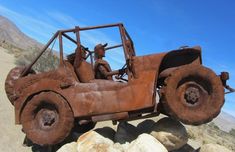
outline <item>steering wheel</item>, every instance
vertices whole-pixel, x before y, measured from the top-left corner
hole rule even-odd
[[[126,72],[122,72],[124,73],[120,73],[114,77],[117,79],[120,79],[126,81],[128,80],[123,78],[126,74]],[[127,69],[127,63],[125,63],[121,69],[119,70],[121,71],[125,71],[123,70]]]

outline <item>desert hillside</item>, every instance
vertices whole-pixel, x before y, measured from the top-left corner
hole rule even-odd
[[[231,115],[227,113],[222,111],[219,116],[214,119],[213,122],[222,130],[228,132],[233,128],[235,128],[235,117],[234,117]]]
[[[5,42],[6,42],[13,45],[25,50],[29,49],[33,47],[40,47],[43,45],[41,44],[35,40],[29,37],[19,30],[19,28],[12,22],[6,18],[0,15],[0,43]]]

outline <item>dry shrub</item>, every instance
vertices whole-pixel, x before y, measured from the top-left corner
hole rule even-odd
[[[229,132],[229,134],[235,137],[235,129],[232,128]]]
[[[53,70],[57,68],[59,64],[59,58],[50,51],[47,51],[43,53],[35,64],[34,63],[33,69],[34,71],[39,72],[44,72]],[[22,54],[16,59],[15,64],[19,66],[26,66],[30,64],[37,56],[40,52],[41,51],[37,48],[33,48],[32,50],[28,51],[24,51],[24,53]]]

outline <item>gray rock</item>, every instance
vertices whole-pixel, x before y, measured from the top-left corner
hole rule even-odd
[[[114,142],[117,142],[123,144],[126,142],[130,142],[136,139],[138,136],[139,135],[141,134],[141,131],[137,130],[139,129],[134,126],[126,122],[121,122],[118,124],[117,131],[114,138]]]
[[[185,145],[179,149],[171,151],[172,152],[196,152],[196,151],[193,147],[188,144]]]
[[[187,132],[184,126],[179,122],[170,118],[167,118],[167,117],[160,120],[154,125],[150,134],[157,139],[166,147],[168,151],[171,151],[176,150],[180,148],[186,144],[188,140],[188,137]]]
[[[151,128],[155,125],[155,121],[151,120],[152,119],[148,119],[146,120],[145,120],[141,122],[137,125],[138,130],[142,131],[140,132],[143,133],[150,133],[151,132]]]

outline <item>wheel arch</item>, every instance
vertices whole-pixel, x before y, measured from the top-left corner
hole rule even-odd
[[[169,52],[165,54],[160,63],[159,70],[158,68],[158,73],[159,75],[164,71],[168,69],[173,69],[171,70],[167,70],[173,72],[171,71],[175,69],[178,67],[189,64],[193,64],[198,65],[202,64],[201,51],[201,47],[199,46],[194,46],[196,47],[189,48],[185,48],[181,50],[174,50]],[[168,73],[170,73],[169,71]]]
[[[52,92],[57,94],[61,96],[68,104],[72,111],[73,113],[73,109],[65,96],[63,95],[58,91],[51,89],[45,89],[38,91],[30,95],[26,98],[25,99],[22,103],[22,105],[18,111],[17,111],[15,115],[16,117],[15,116],[16,122],[17,124],[21,124],[21,115],[23,110],[28,102],[30,102],[30,101],[34,96],[39,94],[43,92]]]

